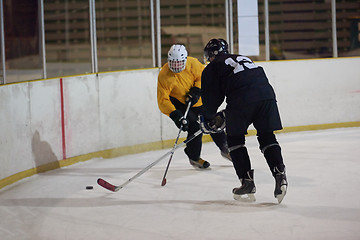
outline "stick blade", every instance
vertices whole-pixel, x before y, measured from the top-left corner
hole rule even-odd
[[[165,186],[166,184],[166,178],[163,178],[161,185],[161,186]]]
[[[111,191],[115,192],[116,190],[116,186],[112,184],[101,178],[98,178],[97,183],[101,186]]]

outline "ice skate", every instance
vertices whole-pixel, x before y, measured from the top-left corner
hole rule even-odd
[[[190,164],[195,168],[205,169],[209,167],[210,165],[210,163],[206,161],[201,158],[198,158],[200,159],[196,161],[194,160],[189,159]]]
[[[286,195],[287,189],[288,184],[285,171],[285,167],[284,165],[280,165],[276,167],[275,167],[273,171],[273,175],[275,179],[275,184],[274,197],[277,198],[279,204],[281,203],[285,195]]]
[[[254,170],[251,170],[247,172],[247,177],[242,179],[240,179],[242,186],[238,188],[234,188],[233,191],[235,201],[236,200],[247,202],[252,202],[256,201],[255,195],[256,189],[255,184],[253,178]]]

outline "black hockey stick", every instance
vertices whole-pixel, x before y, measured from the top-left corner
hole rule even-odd
[[[166,169],[162,180],[161,185],[162,186],[166,185],[166,176],[172,159],[173,155],[175,151],[174,151],[176,146],[182,130],[183,126],[181,124],[181,126],[178,133],[176,140],[173,147],[173,151],[171,153]],[[188,113],[191,105],[191,101],[189,101],[189,102],[183,117],[186,119]]]
[[[177,145],[172,149],[168,152],[163,155],[155,161],[154,162],[150,164],[135,175],[122,184],[120,185],[114,185],[101,178],[98,178],[97,183],[101,186],[111,191],[116,192],[118,191],[137,178],[143,174],[162,160],[167,156],[176,150],[194,139],[202,133],[202,132],[203,131],[199,130],[198,131],[181,143]]]

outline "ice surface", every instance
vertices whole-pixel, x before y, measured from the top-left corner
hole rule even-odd
[[[240,183],[230,162],[222,158],[214,143],[207,143],[203,145],[202,157],[211,163],[211,170],[198,170],[190,166],[182,148],[175,152],[167,177],[167,185],[160,186],[167,162],[167,158],[119,191],[113,193],[97,185],[96,180],[101,177],[117,185],[121,184],[159,157],[170,149],[126,156],[110,159],[96,159],[30,177],[0,190],[0,240],[37,239],[62,240],[97,239],[145,239],[149,240],[176,239],[207,239],[248,239],[360,239],[360,152],[360,128],[343,128],[327,130],[279,134],[277,136],[282,147],[289,184],[288,193],[279,206],[273,195],[274,181],[263,157],[258,148],[256,137],[247,137],[247,145],[255,173],[255,181],[257,189],[255,203],[244,203],[234,200],[231,192],[233,187],[238,187]],[[87,185],[94,185],[94,190],[85,190]]]

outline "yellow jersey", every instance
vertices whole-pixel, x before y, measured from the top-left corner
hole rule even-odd
[[[170,100],[170,96],[175,98],[181,102],[185,104],[186,99],[187,95],[192,87],[196,87],[201,88],[201,76],[202,72],[205,67],[198,59],[188,56],[187,59],[185,69],[179,73],[175,73],[170,70],[168,66],[168,63],[164,64],[158,76],[157,95],[157,99],[159,108],[162,113],[168,116],[172,112],[177,109],[173,105]],[[200,97],[199,101],[192,107],[197,107],[202,106],[202,101]]]

